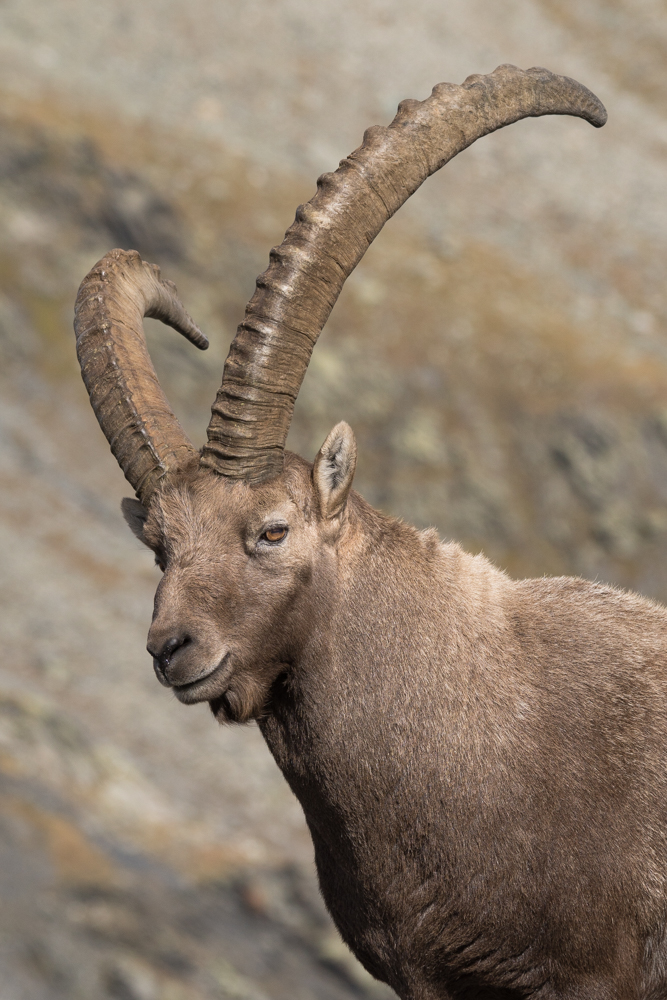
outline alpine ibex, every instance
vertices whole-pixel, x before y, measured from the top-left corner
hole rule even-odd
[[[477,138],[527,116],[568,113],[601,127],[607,115],[597,98],[576,82],[546,72],[504,66],[457,86],[441,83],[424,102],[404,101],[390,127],[373,127],[336,172],[320,178],[316,195],[298,214],[258,284],[230,350],[201,455],[188,442],[159,387],[142,338],[142,315],[159,317],[203,349],[207,342],[175,297],[174,288],[134,252],[113,251],[96,265],[80,287],[75,321],[82,372],[96,415],[138,500],[124,500],[124,516],[164,570],[148,640],[157,676],[185,704],[207,700],[219,721],[257,719],[267,743],[303,808],[311,831],[322,893],[343,937],[367,969],[407,999],[662,1000],[667,996],[667,612],[650,601],[601,585],[570,578],[513,581],[486,561],[372,509],[351,487],[355,466],[355,437],[344,422],[332,429],[312,465],[283,449],[294,405],[314,345],[345,281],[383,225],[425,179]]]

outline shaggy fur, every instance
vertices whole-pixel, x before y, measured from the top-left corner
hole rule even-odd
[[[576,578],[512,581],[485,560],[375,511],[351,491],[355,443],[347,425],[336,427],[313,466],[288,454],[283,475],[260,485],[226,479],[204,470],[173,478],[143,511],[128,511],[132,526],[165,567],[148,641],[159,675],[184,703],[207,700],[220,721],[258,719],[268,746],[303,807],[312,836],[322,892],[341,934],[368,970],[408,1000],[661,1000],[667,997],[667,611],[648,600]]]

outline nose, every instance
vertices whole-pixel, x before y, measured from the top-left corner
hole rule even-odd
[[[167,639],[160,644],[149,641],[147,649],[153,658],[153,664],[156,675],[161,684],[168,687],[171,686],[168,677],[168,669],[173,658],[176,652],[191,641],[187,634],[182,634],[177,636],[173,636]]]

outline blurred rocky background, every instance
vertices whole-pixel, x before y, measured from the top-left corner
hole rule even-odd
[[[113,246],[137,249],[172,278],[213,345],[202,355],[169,330],[147,323],[150,346],[164,387],[193,439],[201,444],[226,351],[258,274],[318,176],[359,144],[365,126],[389,122],[400,98],[427,96],[434,83],[492,70],[499,62],[544,66],[584,81],[608,106],[610,123],[599,133],[577,120],[529,120],[481,141],[433,178],[385,229],[347,286],[317,348],[297,408],[290,445],[311,459],[334,421],[348,419],[360,440],[357,486],[372,503],[486,553],[512,574],[581,573],[667,600],[667,296],[663,274],[667,236],[667,10],[662,0],[414,0],[408,7],[391,0],[246,0],[107,0],[1,0],[0,5],[0,945],[0,1000],[177,1000],[387,997],[342,946],[319,901],[304,820],[254,727],[219,729],[205,707],[183,708],[155,682],[144,644],[158,570],[121,521],[118,500],[129,491],[93,418],[76,368],[71,322],[76,287],[92,264]]]

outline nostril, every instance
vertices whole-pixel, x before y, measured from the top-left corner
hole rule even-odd
[[[170,660],[174,652],[188,641],[188,637],[186,636],[170,638],[163,646],[158,658],[164,667],[168,666]]]
[[[156,675],[159,681],[164,685],[169,686],[169,682],[167,678],[167,671],[174,653],[183,646],[192,641],[188,635],[181,635],[172,637],[165,641],[162,646],[157,648],[148,646],[148,650],[153,657],[153,662]]]

